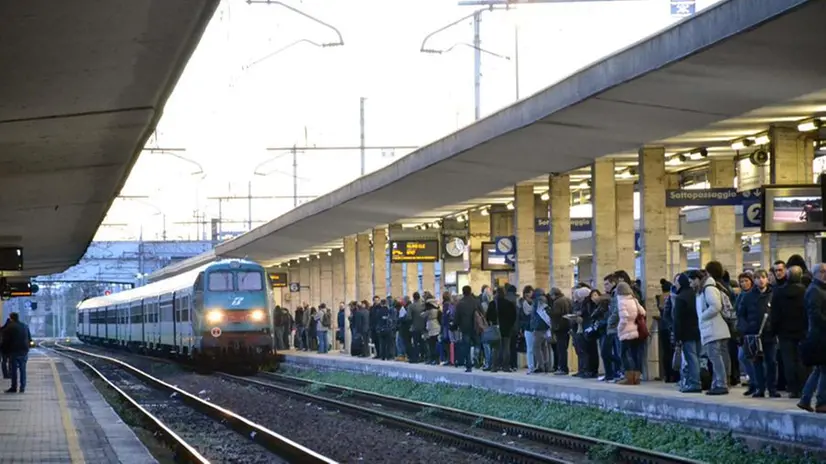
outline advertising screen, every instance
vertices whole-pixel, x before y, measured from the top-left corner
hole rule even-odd
[[[481,264],[482,270],[489,271],[513,271],[514,267],[506,262],[506,259],[504,255],[496,255],[495,242],[484,242],[482,245],[482,262]]]
[[[826,230],[823,224],[823,202],[820,185],[806,185],[786,186],[774,185],[765,187],[763,208],[764,210],[763,231],[775,233],[805,233],[820,232]]]
[[[390,242],[391,254],[391,262],[401,263],[435,262],[439,260],[439,240],[395,240]]]

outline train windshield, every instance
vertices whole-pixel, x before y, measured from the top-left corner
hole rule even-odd
[[[263,284],[262,273],[251,271],[239,271],[237,274],[238,291],[259,291],[264,289]]]
[[[233,277],[231,272],[210,272],[208,279],[208,291],[233,291]]]

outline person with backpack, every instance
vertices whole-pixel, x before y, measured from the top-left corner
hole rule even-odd
[[[712,367],[712,382],[711,387],[705,394],[710,395],[724,395],[729,393],[728,386],[728,373],[730,368],[725,367],[731,363],[728,350],[728,341],[731,337],[728,325],[723,317],[723,301],[721,292],[717,287],[714,278],[704,271],[694,270],[689,273],[690,284],[696,293],[695,302],[699,323],[702,343]]]
[[[728,326],[729,330],[731,336],[727,345],[729,359],[736,360],[738,355],[738,338],[736,327],[737,316],[734,307],[735,298],[729,273],[723,269],[722,263],[716,261],[711,261],[706,264],[705,269],[708,274],[715,280],[715,286],[721,294],[722,309],[721,313]],[[727,366],[728,383],[729,387],[735,386],[740,384],[740,374],[739,363],[735,362],[730,362]]]

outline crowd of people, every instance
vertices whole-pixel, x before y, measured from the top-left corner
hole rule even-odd
[[[621,269],[604,277],[602,290],[581,283],[567,295],[560,289],[523,288],[520,296],[510,283],[494,289],[485,284],[477,295],[466,285],[460,295],[444,294],[440,301],[427,291],[407,297],[376,297],[371,301],[352,302],[339,304],[335,338],[344,345],[345,318],[349,316],[350,355],[380,359],[453,366],[473,370],[514,372],[518,369],[517,352],[526,353],[528,375],[544,374],[569,375],[568,348],[572,341],[578,358],[574,376],[627,385],[639,385],[647,370],[645,359],[652,321],[656,321],[659,338],[662,381],[675,383],[680,392],[724,395],[745,380],[744,396],[778,398],[783,390],[805,410],[826,414],[826,264],[819,264],[810,272],[801,256],[795,255],[785,262],[777,261],[771,269],[740,273],[734,281],[718,261],[710,261],[701,269],[690,270],[661,281],[662,293],[656,299],[658,308],[648,317],[639,283]],[[304,304],[292,317],[287,309],[276,308],[276,330],[279,350],[288,348],[293,334],[292,345],[298,350],[328,352],[333,331],[331,310],[322,304],[316,309]]]
[[[20,320],[18,313],[12,312],[0,330],[0,367],[4,379],[10,379],[11,385],[5,393],[25,393],[27,378],[26,371],[29,349],[32,339],[28,326]]]

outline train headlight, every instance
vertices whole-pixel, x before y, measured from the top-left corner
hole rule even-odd
[[[251,316],[250,316],[253,321],[260,322],[265,320],[266,315],[264,311],[259,309],[258,309],[251,311]]]
[[[209,323],[218,323],[222,321],[224,317],[223,311],[221,310],[211,310],[207,313],[206,318]]]

